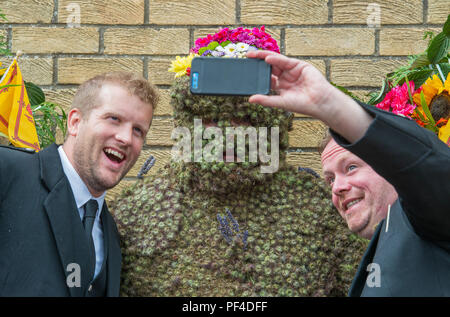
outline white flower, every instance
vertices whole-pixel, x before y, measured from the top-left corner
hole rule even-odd
[[[219,45],[214,49],[217,51],[221,52],[225,52],[225,49],[220,45]]]
[[[227,56],[235,56],[237,52],[237,48],[235,44],[231,43],[229,44],[228,45],[224,47],[226,57]]]
[[[248,50],[249,46],[249,44],[244,43],[240,42],[236,44],[236,47],[239,52],[246,52]]]

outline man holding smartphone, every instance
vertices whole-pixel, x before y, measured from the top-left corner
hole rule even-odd
[[[380,222],[361,263],[349,293],[350,296],[450,296],[450,247],[449,186],[445,176],[450,174],[450,149],[432,133],[418,126],[415,122],[355,101],[331,85],[318,70],[308,63],[271,52],[263,51],[248,52],[247,57],[263,59],[272,66],[272,88],[280,95],[253,95],[248,101],[271,107],[278,107],[291,111],[308,115],[321,120],[330,127],[332,136],[339,147],[354,153],[366,162],[381,176],[393,185],[399,197],[390,208],[390,220],[386,219]],[[377,273],[378,283],[372,283],[373,273]]]

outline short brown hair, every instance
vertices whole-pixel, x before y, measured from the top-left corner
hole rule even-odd
[[[136,96],[143,102],[152,106],[152,110],[154,111],[159,100],[159,96],[156,87],[143,77],[134,73],[118,71],[119,72],[109,72],[98,75],[86,81],[80,85],[74,97],[71,108],[77,108],[85,115],[89,115],[90,111],[97,106],[99,106],[98,101],[98,94],[103,84],[107,83],[116,84],[128,90],[131,95]]]
[[[322,140],[320,142],[318,146],[319,150],[319,153],[322,154],[324,150],[328,143],[332,140],[332,136],[330,133],[330,129],[328,128],[326,128],[323,132]]]

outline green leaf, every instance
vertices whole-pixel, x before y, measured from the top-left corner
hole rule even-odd
[[[443,33],[447,35],[448,36],[450,36],[450,14],[449,14],[443,28]]]
[[[407,75],[408,79],[414,81],[416,89],[417,88],[419,87],[433,74],[434,70],[432,69],[426,68],[422,68],[420,69],[416,69],[404,74],[405,75]],[[402,84],[405,82],[404,77],[400,80],[399,80],[397,84]]]
[[[31,106],[38,105],[44,102],[45,102],[45,96],[41,88],[34,84],[30,82],[25,81],[25,85],[30,103]]]
[[[216,47],[220,45],[219,44],[217,41],[214,41],[210,43],[209,44],[207,47],[208,50],[215,50]]]
[[[421,99],[421,104],[425,114],[427,118],[430,123],[428,127],[428,128],[432,128],[429,130],[432,130],[436,132],[438,131],[436,126],[435,126],[436,124],[433,117],[432,116],[425,99],[423,91],[422,90],[420,95]]]
[[[425,66],[428,66],[430,63],[430,61],[429,61],[426,53],[423,53],[418,56],[417,57],[411,65],[410,68],[411,70],[417,68]]]
[[[203,47],[199,49],[198,54],[201,56],[207,49],[207,47]]]
[[[375,105],[379,103],[383,100],[385,93],[386,93],[387,81],[385,78],[382,83],[382,86],[379,92],[379,93],[373,95],[371,99],[367,102],[370,105]]]
[[[228,44],[233,43],[229,40],[225,41],[220,44],[222,47],[226,47]]]
[[[447,55],[448,50],[450,42],[450,38],[444,33],[439,33],[432,41],[429,47],[428,48],[427,56],[429,61],[433,64],[437,64],[443,57]]]

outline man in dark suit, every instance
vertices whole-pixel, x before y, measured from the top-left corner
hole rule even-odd
[[[305,62],[269,52],[260,51],[248,53],[249,57],[264,58],[272,67],[272,88],[279,92],[278,96],[252,96],[249,101],[268,106],[279,106],[288,110],[308,115],[321,120],[329,126],[334,140],[329,142],[322,155],[324,174],[332,189],[334,204],[352,229],[371,240],[349,292],[349,296],[450,296],[450,221],[449,212],[450,200],[448,180],[450,173],[450,149],[431,132],[418,126],[414,121],[356,102],[329,84],[316,68]],[[371,172],[366,169],[367,164],[372,168]]]
[[[79,87],[68,115],[66,140],[62,146],[52,145],[35,154],[23,149],[0,147],[0,296],[118,296],[120,284],[121,256],[117,229],[104,200],[106,190],[115,186],[126,174],[137,160],[149,129],[157,97],[155,88],[145,79],[130,73],[118,72],[103,74],[90,79]]]

